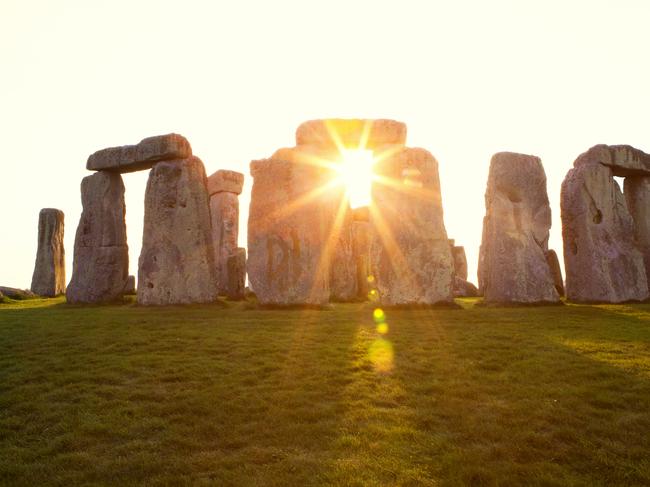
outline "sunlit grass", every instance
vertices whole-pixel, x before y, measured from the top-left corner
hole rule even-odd
[[[335,305],[331,310],[259,310],[252,303],[148,309],[131,305],[100,307],[66,306],[61,299],[0,304],[0,483],[7,485],[141,484],[292,485],[640,485],[650,483],[649,304],[614,307],[574,306],[510,309],[473,308],[474,300],[461,300],[462,310],[380,310],[375,303]]]

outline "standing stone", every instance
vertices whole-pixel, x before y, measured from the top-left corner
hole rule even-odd
[[[125,288],[123,292],[124,295],[135,295],[136,293],[136,280],[134,275],[129,275],[127,279],[127,284],[126,282]]]
[[[367,299],[370,289],[369,282],[374,280],[370,267],[371,229],[369,221],[369,211],[368,207],[361,207],[353,210],[352,236],[353,248],[353,253],[355,261],[356,280],[357,284],[357,298],[363,299]]]
[[[128,276],[128,251],[126,235],[124,192],[124,186],[120,174],[102,171],[83,178],[81,185],[81,193],[83,209],[77,230],[75,240],[72,278],[66,291],[67,301],[71,303],[97,303],[114,301],[122,297]]]
[[[217,294],[206,175],[202,161],[194,156],[186,159],[158,162],[150,172],[145,195],[145,210],[142,248],[139,260],[137,303],[145,305],[162,305],[213,302]]]
[[[624,186],[624,194],[627,204],[628,209],[634,221],[634,230],[637,246],[643,255],[646,274],[650,287],[650,177],[630,176],[625,179]]]
[[[234,253],[229,256],[227,260],[227,276],[228,280],[225,293],[228,299],[233,300],[243,300],[245,296],[246,266],[246,248],[237,248]]]
[[[495,154],[491,161],[485,198],[486,206],[478,269],[479,287],[487,303],[547,303],[558,302],[559,298],[546,258],[551,220],[551,214],[546,189],[546,176],[540,159],[534,156],[504,152]]]
[[[30,290],[38,295],[53,297],[65,293],[65,263],[64,240],[64,213],[58,209],[46,208],[40,211],[39,216],[38,239],[38,247],[35,266]]]
[[[331,172],[316,165],[300,163],[293,159],[297,156],[290,148],[278,152],[271,158],[251,162],[251,173],[253,180],[248,225],[248,277],[261,305],[323,305],[329,301],[329,271],[330,259],[326,251],[328,233],[331,228],[334,210],[327,192],[319,192],[318,188],[327,183],[332,177]]]
[[[452,301],[453,263],[444,222],[437,160],[425,149],[400,147],[384,153],[391,154],[375,163],[375,173],[385,181],[390,180],[392,184],[383,184],[381,180],[373,182],[372,190],[373,206],[370,216],[373,232],[371,254],[371,267],[381,302],[386,305],[404,305],[417,304],[428,305]]]
[[[228,271],[228,258],[237,251],[239,223],[239,203],[238,196],[242,190],[244,179],[243,174],[234,171],[220,170],[208,177],[208,192],[210,196],[210,207],[212,234],[217,281],[218,293],[224,295],[228,293],[229,280]]]
[[[610,165],[612,154],[608,147],[603,145],[594,147],[577,158],[562,184],[561,197],[562,226],[566,279],[566,293],[569,300],[579,302],[598,302],[615,303],[648,299],[648,284],[643,256],[635,240],[635,225],[619,187],[613,178],[613,171]]]
[[[563,283],[562,273],[557,254],[554,250],[551,249],[546,252],[546,257],[547,263],[551,272],[555,288],[560,297],[565,295],[564,281]]]
[[[455,275],[461,279],[467,280],[468,274],[468,270],[466,254],[463,246],[458,246],[452,245],[451,249],[454,266]]]
[[[595,146],[577,159],[563,182],[561,203],[562,211],[567,297],[573,301],[586,302],[619,302],[644,299],[649,295],[642,254],[638,250],[634,237],[635,229],[634,222],[626,206],[624,197],[614,179],[611,164],[612,153],[607,146]]]

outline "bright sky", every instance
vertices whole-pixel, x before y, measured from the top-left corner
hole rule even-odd
[[[250,160],[271,155],[277,148],[294,145],[294,130],[303,120],[329,117],[392,118],[408,123],[408,145],[428,148],[439,160],[446,225],[450,237],[467,248],[471,279],[475,279],[489,160],[493,153],[505,150],[540,155],[545,166],[553,215],[551,245],[561,256],[560,184],[576,156],[597,143],[630,144],[650,153],[650,35],[650,2],[642,0],[474,1],[287,1],[66,1],[0,0],[0,132],[2,136],[0,191],[2,218],[0,241],[0,285],[29,287],[36,253],[38,211],[44,207],[58,207],[66,214],[67,279],[71,276],[74,237],[81,210],[79,187],[88,154],[105,147],[135,143],[147,136],[177,131],[187,137],[209,173],[222,168],[242,171],[247,177],[241,204],[240,243],[244,244],[251,181],[248,170]],[[126,175],[128,233],[132,274],[136,274],[141,241],[144,190],[147,172]]]

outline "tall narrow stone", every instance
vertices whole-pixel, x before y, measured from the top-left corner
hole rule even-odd
[[[643,255],[646,273],[646,277],[649,281],[650,287],[650,177],[638,176],[630,176],[625,179],[624,186],[624,194],[627,204],[628,209],[634,221],[634,230],[637,246]]]
[[[437,161],[427,150],[416,148],[395,147],[394,150],[383,149],[388,156],[380,159],[375,166],[375,173],[381,178],[373,184],[372,191],[373,205],[370,212],[370,219],[373,230],[371,257],[371,267],[381,302],[386,305],[404,305],[415,304],[428,305],[452,301],[453,263],[444,222]]]
[[[145,209],[142,250],[140,255],[137,298],[139,303],[145,305],[159,305],[213,302],[216,298],[217,293],[206,176],[203,163],[195,156],[190,158],[156,163],[150,172],[145,195]]]
[[[370,267],[371,231],[369,220],[369,211],[368,207],[353,209],[352,237],[355,266],[357,289],[357,298],[362,299],[366,299],[370,290],[369,281],[374,281]]]
[[[126,235],[124,192],[124,186],[120,174],[101,171],[83,179],[81,185],[81,193],[83,209],[76,234],[75,241],[72,277],[66,292],[68,303],[97,303],[113,301],[122,297],[128,278],[128,251]]]
[[[227,294],[229,289],[228,262],[229,257],[237,251],[239,223],[239,201],[238,196],[242,190],[244,178],[242,174],[234,171],[220,170],[208,177],[208,191],[210,195],[210,205],[211,223],[218,292],[223,295]]]
[[[545,303],[558,302],[559,298],[546,258],[551,220],[551,215],[546,188],[546,176],[540,159],[534,156],[505,152],[495,154],[491,161],[485,198],[486,206],[478,269],[479,287],[486,301],[492,303]]]
[[[61,210],[49,208],[41,209],[39,214],[38,237],[38,247],[34,271],[30,290],[38,295],[52,297],[65,293],[65,263],[64,240],[64,214]]]
[[[561,197],[562,228],[564,247],[567,298],[572,301],[617,303],[633,300],[644,300],[648,298],[648,284],[643,256],[636,243],[634,221],[627,208],[625,198],[613,178],[612,153],[608,147],[600,145],[592,148],[577,158],[562,184]]]
[[[271,158],[251,162],[251,173],[253,180],[248,226],[248,257],[247,268],[249,281],[261,304],[268,305],[323,305],[329,301],[330,259],[327,254],[328,238],[334,217],[331,200],[326,191],[318,191],[333,177],[330,172],[316,165],[307,164],[297,160],[293,150],[287,149],[277,153]]]
[[[226,287],[225,295],[231,300],[241,300],[245,298],[246,264],[246,248],[237,248],[234,253],[229,256],[227,260],[227,275],[228,281]]]

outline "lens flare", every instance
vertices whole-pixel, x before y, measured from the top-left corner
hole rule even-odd
[[[368,299],[371,301],[376,301],[380,298],[379,297],[377,290],[373,289],[369,291],[368,295]]]
[[[384,322],[382,322],[378,324],[376,329],[379,334],[384,335],[388,333],[389,329],[388,324]]]
[[[375,322],[380,323],[385,321],[385,315],[384,311],[380,308],[376,308],[373,312],[373,317],[375,321]]]

